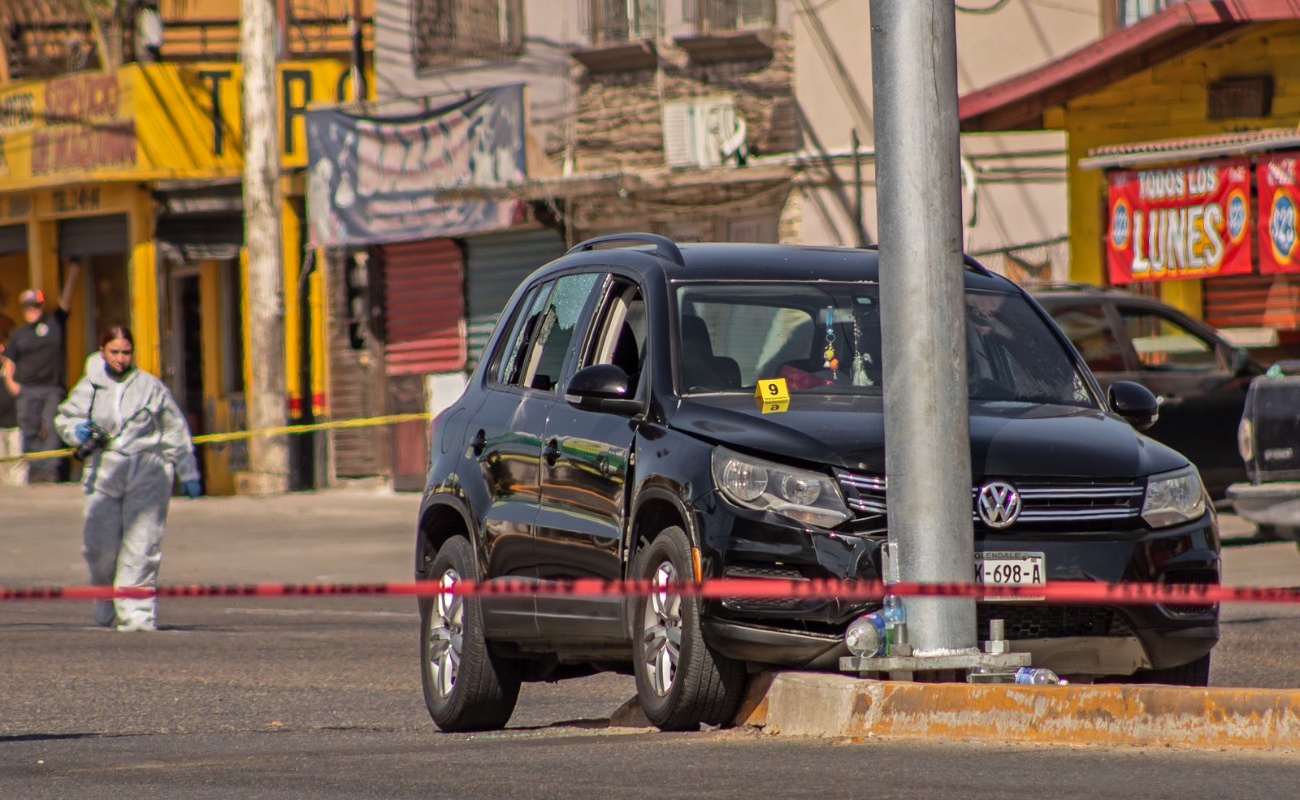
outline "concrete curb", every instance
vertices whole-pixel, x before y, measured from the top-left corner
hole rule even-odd
[[[825,737],[916,736],[999,742],[1123,745],[1171,744],[1203,748],[1237,747],[1279,749],[1300,748],[1300,691],[1127,685],[1020,686],[874,681],[843,675],[791,672],[774,674],[766,688],[758,675],[736,724],[760,727],[773,734]]]

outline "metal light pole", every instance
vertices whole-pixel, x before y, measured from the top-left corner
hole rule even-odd
[[[899,580],[913,582],[972,582],[974,574],[972,509],[962,242],[959,122],[957,110],[955,0],[872,0],[870,5],[882,314],[890,554]],[[975,600],[911,597],[905,599],[910,641],[917,657],[974,652],[977,640]]]
[[[251,343],[252,381],[248,393],[249,424],[252,430],[284,427],[287,422],[287,393],[283,248],[280,216],[279,153],[276,37],[279,27],[274,0],[242,0],[240,49],[243,68],[244,182],[245,247],[248,261],[249,337]],[[255,494],[281,493],[289,489],[288,444],[285,435],[254,437],[249,444],[252,479],[248,489]]]

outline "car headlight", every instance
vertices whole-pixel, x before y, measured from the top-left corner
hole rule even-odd
[[[1141,517],[1152,527],[1163,527],[1200,518],[1206,509],[1203,489],[1197,470],[1192,465],[1176,471],[1151,476],[1148,480]]]
[[[811,527],[832,528],[852,517],[835,482],[826,475],[794,468],[741,454],[719,446],[712,453],[712,468],[714,483],[728,500],[743,507],[770,512]]]

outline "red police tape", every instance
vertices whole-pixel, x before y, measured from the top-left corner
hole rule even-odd
[[[536,595],[582,597],[647,596],[663,590],[649,581],[613,581],[582,579],[566,582],[540,584],[509,580],[480,584],[463,581],[445,589],[439,582],[332,584],[166,585],[155,588],[65,587],[0,588],[0,600],[71,600],[154,597],[273,597],[334,595],[427,597],[442,594],[484,597],[515,595]],[[991,586],[969,583],[895,583],[887,590],[902,596],[951,597],[1083,604],[1166,605],[1195,605],[1228,602],[1267,603],[1300,603],[1300,587],[1251,588],[1196,584],[1095,583],[1073,581],[1024,586]],[[886,585],[879,581],[727,579],[672,585],[672,591],[705,599],[836,599],[848,601],[877,601],[886,593]]]

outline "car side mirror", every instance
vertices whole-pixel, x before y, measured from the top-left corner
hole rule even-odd
[[[1129,381],[1115,381],[1109,388],[1108,395],[1111,408],[1139,431],[1147,430],[1155,424],[1159,415],[1159,402],[1154,394],[1144,386],[1138,383]]]
[[[580,369],[570,380],[564,392],[566,402],[580,409],[632,415],[641,411],[641,402],[629,395],[629,377],[621,367],[611,364],[599,364]]]

